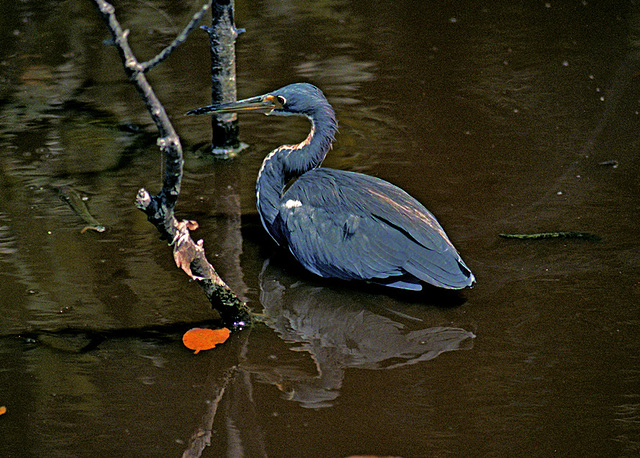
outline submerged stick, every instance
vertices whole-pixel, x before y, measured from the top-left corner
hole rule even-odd
[[[510,234],[502,233],[498,234],[500,237],[510,239],[532,240],[547,239],[556,239],[560,238],[569,239],[582,239],[596,241],[600,241],[601,237],[597,235],[585,232],[562,231],[558,232],[546,232],[542,233],[520,234]]]
[[[98,232],[104,232],[106,229],[89,211],[85,202],[78,192],[68,186],[60,186],[58,189],[60,199],[68,204],[73,211],[88,225],[82,229],[81,234],[89,230],[94,230]]]

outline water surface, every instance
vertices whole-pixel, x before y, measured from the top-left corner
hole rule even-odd
[[[232,161],[214,161],[193,153],[211,137],[207,118],[183,116],[184,111],[209,103],[207,35],[199,31],[149,77],[182,137],[187,157],[178,217],[198,220],[210,262],[262,320],[218,349],[194,355],[179,342],[183,327],[214,317],[200,289],[175,267],[169,248],[133,204],[138,188],[159,189],[163,164],[145,108],[125,78],[115,50],[102,42],[109,36],[90,2],[4,2],[0,7],[0,354],[0,403],[9,409],[0,419],[4,456],[195,456],[344,457],[355,454],[391,456],[636,456],[640,450],[639,294],[639,99],[638,11],[631,2],[453,2],[336,0],[324,2],[283,1],[237,2],[236,23],[247,30],[237,41],[239,97],[260,94],[292,82],[309,81],[322,88],[336,110],[341,131],[324,165],[376,175],[405,188],[436,215],[478,280],[476,287],[459,295],[427,294],[403,295],[314,279],[274,247],[259,225],[253,187],[263,157],[279,144],[303,140],[310,128],[304,119],[245,116],[240,119],[242,140],[251,146]],[[188,2],[117,2],[118,13],[140,58],[149,58],[169,43],[198,6]],[[71,186],[86,197],[89,209],[108,231],[80,233],[84,224],[58,196],[60,186]],[[602,241],[570,240],[519,241],[499,239],[499,232],[584,231],[599,235]]]

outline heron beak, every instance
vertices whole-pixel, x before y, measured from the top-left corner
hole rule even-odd
[[[215,114],[242,112],[252,112],[269,114],[275,109],[283,108],[282,105],[274,95],[262,95],[233,102],[203,107],[192,110],[186,113],[188,115]]]

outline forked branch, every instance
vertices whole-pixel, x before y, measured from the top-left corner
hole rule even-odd
[[[146,214],[149,221],[156,226],[162,238],[169,241],[172,247],[177,265],[181,268],[202,287],[213,308],[218,311],[225,325],[234,330],[241,328],[249,323],[250,316],[246,306],[224,282],[206,258],[202,240],[195,243],[192,239],[189,231],[197,228],[197,223],[190,221],[179,221],[175,218],[174,209],[179,196],[183,172],[183,154],[181,142],[162,105],[145,76],[145,72],[167,58],[175,48],[183,42],[210,6],[211,2],[201,8],[194,16],[187,26],[172,43],[154,58],[145,63],[138,61],[128,43],[129,30],[123,30],[115,15],[115,8],[104,0],[94,0],[112,35],[113,41],[120,55],[127,76],[141,96],[159,132],[158,145],[166,159],[166,165],[162,188],[158,195],[152,196],[146,189],[140,189],[136,201],[136,206]]]

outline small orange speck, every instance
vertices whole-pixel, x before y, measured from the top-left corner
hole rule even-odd
[[[198,353],[202,350],[208,350],[213,348],[217,345],[226,341],[230,335],[230,329],[224,328],[215,330],[202,328],[193,328],[185,333],[182,339],[185,346],[194,351],[194,355]]]
[[[2,415],[6,413],[7,412],[7,408],[4,406],[0,406],[0,415]]]

